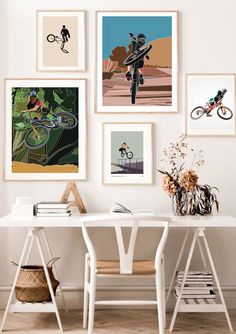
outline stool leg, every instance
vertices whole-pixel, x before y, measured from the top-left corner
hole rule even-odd
[[[88,334],[93,334],[94,322],[95,304],[96,286],[96,272],[93,267],[90,270],[90,285],[89,304],[89,310],[88,329]]]
[[[162,292],[163,294],[162,284],[161,269],[161,265],[160,265],[155,276],[156,284],[157,303],[158,318],[159,334],[164,334],[164,318],[163,299]]]
[[[162,278],[161,276],[162,286],[162,295],[163,311],[163,315],[164,321],[163,319],[164,327],[165,329],[166,327],[166,308],[165,291],[165,268],[164,255],[161,261],[161,272]]]
[[[4,331],[3,330],[6,319],[10,306],[14,292],[17,281],[20,271],[27,249],[28,243],[30,238],[33,238],[32,233],[29,229],[25,242],[21,255],[18,265],[18,266],[13,283],[8,300],[6,308],[4,314],[1,324],[0,328],[0,332]]]
[[[85,268],[84,285],[84,297],[83,314],[83,327],[84,329],[87,328],[88,316],[88,304],[89,290],[88,292],[89,286],[89,265],[88,261],[89,257],[88,252],[85,256]]]
[[[51,260],[53,257],[49,244],[44,228],[41,229],[41,230],[45,243],[48,254]],[[68,313],[68,309],[67,305],[65,301],[64,295],[61,285],[58,286],[58,287],[62,300],[63,305],[66,313]],[[56,267],[56,264],[54,264],[54,270],[56,278],[60,281]]]
[[[34,231],[36,240],[39,252],[43,266],[47,282],[54,307],[57,320],[60,331],[63,332],[63,330],[60,317],[57,306],[51,283],[46,263],[44,257],[41,245],[40,240],[38,236],[38,232],[36,230],[35,233]]]

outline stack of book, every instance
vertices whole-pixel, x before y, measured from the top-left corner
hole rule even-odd
[[[69,203],[55,202],[40,202],[35,205],[35,214],[39,217],[69,217],[71,214],[70,208],[70,204]]]
[[[189,271],[186,279],[182,294],[182,298],[199,298],[204,299],[215,298],[216,296],[214,291],[213,290],[213,284],[212,273],[210,272],[205,271],[201,272],[197,271]],[[184,274],[184,272],[182,271],[178,271],[176,275],[176,280],[177,284],[175,288],[175,293],[176,297],[178,297],[180,292],[182,282]]]

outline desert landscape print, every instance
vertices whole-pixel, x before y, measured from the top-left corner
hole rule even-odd
[[[146,36],[146,44],[153,46],[148,53],[149,60],[144,57],[144,65],[141,69],[144,80],[144,84],[139,86],[136,101],[136,105],[143,106],[172,106],[172,16],[167,16],[103,16],[103,53],[102,66],[103,106],[131,106],[130,90],[132,80],[128,81],[126,77],[126,73],[128,69],[124,64],[124,60],[132,53],[132,45],[130,35],[131,32],[136,38],[141,33]]]

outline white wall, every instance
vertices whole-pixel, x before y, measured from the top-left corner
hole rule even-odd
[[[121,1],[93,0],[81,1],[69,0],[65,1],[59,0],[2,0],[0,4],[1,20],[1,40],[0,67],[1,71],[0,102],[1,117],[0,128],[0,138],[2,150],[0,161],[3,170],[4,152],[4,103],[3,78],[10,78],[63,77],[88,78],[88,140],[87,144],[88,164],[88,180],[77,183],[88,211],[107,211],[114,200],[122,201],[132,208],[149,208],[161,211],[170,211],[170,198],[160,190],[159,175],[154,172],[156,178],[152,186],[123,186],[102,185],[102,155],[101,126],[103,121],[150,121],[155,122],[154,162],[157,169],[162,149],[177,138],[184,130],[185,86],[184,79],[186,73],[234,73],[236,68],[235,20],[236,0],[228,0],[218,5],[215,0],[186,1],[182,0],[141,0]],[[179,10],[179,109],[177,114],[160,114],[126,115],[104,115],[94,114],[94,85],[95,41],[95,10],[133,10]],[[86,73],[63,74],[59,73],[38,73],[35,69],[35,14],[37,9],[80,9],[87,10],[87,50],[88,68]],[[199,137],[191,140],[192,145],[204,151],[206,163],[200,174],[201,182],[217,186],[220,190],[219,196],[221,213],[236,215],[235,197],[236,193],[236,179],[235,175],[236,165],[236,138]],[[48,233],[53,246],[54,254],[62,257],[59,266],[63,283],[69,287],[82,285],[84,245],[79,231],[50,229]],[[0,215],[8,212],[16,196],[32,196],[34,201],[59,199],[66,182],[6,182],[0,179]],[[220,229],[208,232],[209,240],[222,284],[227,288],[236,287],[236,267],[231,265],[235,252],[236,230],[224,231]],[[16,229],[2,230],[0,236],[0,286],[9,285],[13,276],[14,270],[9,263],[10,259],[17,261],[26,231]],[[182,232],[172,231],[167,246],[167,283],[170,278],[170,272],[176,258],[176,252],[181,242]],[[148,251],[148,240],[140,245]],[[196,255],[195,264],[200,263]]]

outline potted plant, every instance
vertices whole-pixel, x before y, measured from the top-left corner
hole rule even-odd
[[[170,143],[169,147],[163,150],[163,158],[161,159],[162,167],[158,171],[163,174],[162,181],[162,188],[172,198],[173,208],[176,215],[194,215],[196,214],[205,215],[211,214],[214,204],[218,212],[219,206],[216,193],[219,190],[215,187],[211,187],[206,184],[201,186],[198,182],[198,170],[205,162],[203,156],[202,151],[196,151],[190,147],[187,141],[187,135],[181,135],[176,143]],[[188,160],[191,160],[190,167],[187,167]]]

